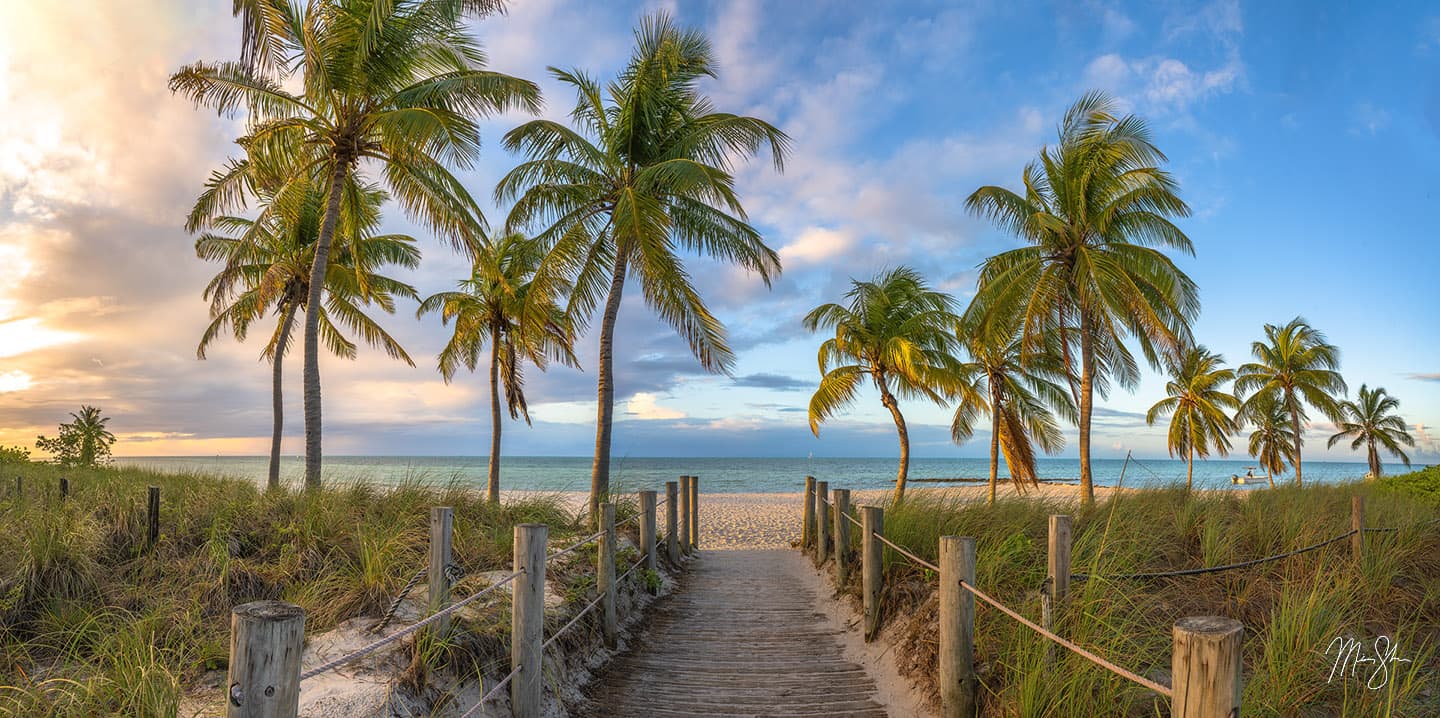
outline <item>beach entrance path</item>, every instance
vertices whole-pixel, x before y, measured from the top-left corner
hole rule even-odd
[[[648,625],[631,640],[631,649],[613,658],[587,689],[587,701],[577,715],[620,718],[711,716],[718,718],[804,717],[885,718],[887,712],[875,701],[876,685],[864,668],[844,658],[838,633],[824,615],[817,613],[813,581],[806,581],[800,572],[812,570],[799,551],[778,549],[705,551],[692,563],[676,593],[658,603]]]

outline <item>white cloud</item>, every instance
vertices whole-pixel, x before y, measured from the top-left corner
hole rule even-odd
[[[686,418],[686,414],[682,411],[659,405],[656,394],[646,392],[637,392],[625,404],[621,413],[629,418],[644,420],[673,420]]]
[[[800,264],[816,264],[828,261],[848,251],[855,244],[855,237],[851,232],[811,226],[804,229],[796,239],[778,250],[785,267]]]
[[[22,391],[31,387],[33,383],[31,375],[21,370],[12,370],[6,372],[0,373],[0,393],[4,393]]]
[[[1083,74],[1086,85],[1108,90],[1129,106],[1141,101],[1143,111],[1159,113],[1183,113],[1193,104],[1214,96],[1231,92],[1243,78],[1245,68],[1236,55],[1211,70],[1197,70],[1176,58],[1152,57],[1129,61],[1115,53],[1099,56],[1089,64]]]

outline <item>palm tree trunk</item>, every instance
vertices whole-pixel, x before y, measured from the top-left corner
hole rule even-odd
[[[1368,450],[1368,460],[1372,477],[1376,479],[1380,478],[1382,470],[1382,466],[1375,443],[1373,438],[1367,440]]]
[[[1187,492],[1192,491],[1193,479],[1194,457],[1194,450],[1192,448],[1187,451],[1187,461],[1188,465],[1187,472]]]
[[[1295,481],[1296,486],[1302,486],[1301,447],[1302,443],[1301,432],[1301,428],[1298,409],[1292,409],[1292,427],[1295,435],[1294,439],[1295,457],[1294,463],[1296,472]]]
[[[489,378],[491,395],[492,434],[488,468],[488,493],[487,500],[492,504],[499,504],[499,478],[502,425],[499,391],[499,369],[500,335],[492,326],[491,337],[492,346]]]
[[[344,184],[349,167],[349,158],[335,157],[330,182],[329,195],[316,244],[314,260],[310,271],[304,337],[303,396],[305,427],[305,485],[307,489],[318,489],[321,485],[321,398],[318,360],[320,339],[318,335],[325,274],[339,213]]]
[[[275,489],[279,487],[280,459],[283,428],[283,399],[282,364],[298,305],[294,298],[289,298],[287,302],[272,358],[272,412],[273,416],[272,439],[267,481],[267,489]]]
[[[592,468],[592,486],[589,504],[589,523],[593,529],[598,519],[598,505],[608,493],[614,395],[613,376],[613,342],[614,330],[621,302],[626,274],[626,263],[624,252],[617,247],[617,256],[612,275],[612,280],[602,319],[599,352],[599,362],[597,384],[598,401],[595,452]]]
[[[882,403],[890,412],[896,424],[900,451],[899,463],[896,486],[894,496],[894,502],[898,504],[903,500],[908,476],[909,452],[909,442],[907,426],[904,418],[898,407],[898,402],[885,385],[883,377],[877,377],[877,382],[880,388],[882,396]]]
[[[1094,379],[1093,374],[1093,340],[1089,318],[1085,311],[1080,311],[1081,372],[1079,412],[1078,441],[1080,469],[1081,499],[1083,504],[1092,504],[1094,500],[1093,475],[1091,469],[1091,421],[1093,406]]]
[[[997,495],[999,448],[1000,407],[993,378],[990,385],[991,399],[991,415],[992,433],[990,445],[990,460],[988,490],[988,503],[992,506],[996,501]]]

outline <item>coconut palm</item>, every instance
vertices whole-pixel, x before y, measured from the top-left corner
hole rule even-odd
[[[316,185],[291,218],[276,212],[262,210],[260,219],[224,215],[209,223],[216,231],[202,234],[195,246],[200,258],[225,263],[203,292],[211,304],[211,320],[200,340],[196,355],[203,360],[210,345],[226,331],[243,342],[252,324],[274,314],[278,320],[261,355],[272,363],[272,436],[267,484],[272,488],[279,485],[279,463],[283,423],[282,362],[289,347],[295,316],[305,312],[312,267],[324,210],[325,196]],[[386,266],[417,267],[420,255],[412,237],[396,234],[376,235],[385,193],[373,185],[357,188],[352,197],[360,201],[343,203],[344,215],[336,241],[337,252],[326,268],[325,299],[318,317],[319,335],[331,352],[346,359],[356,356],[356,345],[344,336],[341,327],[349,329],[371,345],[413,366],[403,348],[363,310],[372,303],[388,313],[395,312],[394,297],[416,298],[414,287],[377,273]],[[269,210],[274,197],[262,196],[261,205]]]
[[[961,366],[963,379],[958,393],[960,400],[952,421],[952,439],[958,444],[970,439],[979,416],[986,415],[990,418],[990,439],[989,504],[996,501],[999,457],[1003,454],[1009,475],[1018,493],[1027,485],[1038,486],[1035,443],[1046,453],[1054,454],[1063,449],[1064,439],[1056,415],[1072,422],[1076,419],[1075,404],[1062,383],[1065,377],[1063,363],[1052,353],[1031,355],[1029,362],[1022,361],[1022,343],[1016,332],[1017,323],[994,317],[978,321],[968,313],[962,325],[961,340],[972,359]]]
[[[1248,453],[1255,458],[1266,471],[1270,486],[1274,488],[1274,477],[1285,472],[1296,460],[1296,444],[1290,416],[1284,406],[1270,397],[1258,397],[1255,404],[1245,412],[1254,429],[1248,440]]]
[[[813,309],[803,320],[806,330],[834,329],[834,336],[821,343],[818,358],[821,381],[809,404],[808,414],[811,431],[818,437],[820,425],[854,400],[867,376],[880,395],[882,405],[890,412],[898,433],[900,456],[894,496],[896,502],[903,500],[909,465],[909,435],[898,399],[925,399],[941,405],[959,390],[962,368],[953,355],[961,347],[954,330],[958,321],[950,295],[931,289],[917,272],[904,266],[883,272],[870,281],[853,280],[846,305],[827,303]]]
[[[108,429],[109,417],[104,417],[99,408],[83,404],[79,413],[71,412],[72,422],[60,424],[55,438],[37,437],[36,446],[40,450],[50,452],[55,462],[63,466],[93,467],[106,462],[116,438]]]
[[[326,199],[306,298],[304,376],[306,486],[319,487],[321,464],[321,405],[318,357],[324,282],[345,194],[362,160],[377,164],[391,193],[407,213],[458,247],[472,247],[484,222],[479,208],[447,166],[469,169],[480,156],[478,117],[517,107],[538,111],[539,95],[535,84],[484,69],[484,56],[465,28],[466,17],[497,10],[499,3],[483,0],[314,0],[300,5],[283,0],[236,0],[243,27],[242,62],[197,63],[184,67],[170,79],[171,90],[222,113],[248,112],[248,143],[287,157],[283,165],[292,169],[275,195],[281,205],[298,204],[312,182],[321,183]],[[248,173],[243,161],[228,163],[218,174],[218,190],[204,194],[197,214],[213,217],[230,212],[243,196]]]
[[[1182,455],[1187,462],[1187,490],[1192,488],[1195,457],[1207,458],[1212,451],[1223,457],[1227,455],[1231,444],[1229,438],[1238,428],[1230,413],[1239,408],[1239,401],[1223,387],[1235,379],[1235,370],[1223,368],[1224,358],[1200,345],[1186,349],[1180,360],[1169,367],[1170,379],[1165,386],[1168,396],[1152,406],[1146,416],[1147,424],[1152,425],[1161,417],[1170,416],[1167,446],[1171,456]]]
[[[1338,371],[1340,361],[1339,349],[1328,343],[1323,333],[1308,325],[1303,318],[1297,317],[1284,326],[1264,325],[1266,340],[1252,343],[1252,353],[1257,361],[1240,366],[1235,383],[1236,395],[1243,400],[1238,417],[1243,421],[1252,421],[1256,413],[1272,402],[1282,407],[1290,417],[1294,445],[1293,458],[1296,485],[1303,484],[1301,448],[1303,444],[1302,421],[1309,419],[1305,409],[1307,403],[1333,421],[1340,421],[1342,416],[1339,396],[1343,397],[1348,387]]]
[[[1194,254],[1191,242],[1170,219],[1189,215],[1173,178],[1158,166],[1166,157],[1152,144],[1146,123],[1135,115],[1116,116],[1114,102],[1100,92],[1085,95],[1069,109],[1060,128],[1058,146],[1043,148],[1038,159],[1025,167],[1021,193],[997,186],[980,187],[966,201],[967,208],[1021,238],[1027,245],[986,259],[981,271],[975,304],[980,313],[1019,317],[1025,357],[1043,352],[1047,337],[1057,333],[1073,399],[1078,407],[1080,475],[1083,501],[1093,501],[1093,480],[1090,459],[1093,394],[1108,395],[1112,380],[1128,390],[1139,383],[1138,363],[1125,343],[1133,338],[1153,367],[1161,364],[1162,355],[1174,358],[1189,341],[1189,324],[1200,308],[1196,286],[1159,248]]]
[[[1382,474],[1383,468],[1378,449],[1382,447],[1409,467],[1410,461],[1400,446],[1414,447],[1415,443],[1404,420],[1395,411],[1399,405],[1399,400],[1388,394],[1382,386],[1371,390],[1363,383],[1359,389],[1357,402],[1345,401],[1341,404],[1341,420],[1337,422],[1338,432],[1329,438],[1327,449],[1344,439],[1352,439],[1351,450],[1358,450],[1362,445],[1366,447],[1370,478],[1379,478]]]
[[[453,334],[438,356],[438,370],[448,384],[461,366],[474,372],[487,341],[490,349],[489,376],[492,430],[488,474],[488,501],[498,504],[501,437],[500,387],[503,382],[506,405],[512,420],[523,417],[528,426],[530,418],[524,392],[523,362],[528,361],[543,370],[551,359],[575,366],[571,345],[574,339],[567,319],[553,298],[533,296],[531,279],[543,256],[543,247],[535,241],[513,232],[480,244],[469,278],[458,283],[461,290],[434,294],[423,301],[416,315],[440,311],[443,324],[455,323]],[[548,318],[537,331],[521,331],[527,303],[540,305]]]
[[[781,131],[759,119],[715,111],[697,85],[717,75],[710,43],[700,31],[676,27],[664,13],[646,17],[635,33],[636,45],[627,67],[605,88],[581,71],[550,70],[557,80],[576,89],[577,103],[571,114],[573,128],[548,120],[533,120],[506,134],[505,145],[529,158],[502,178],[495,191],[498,202],[514,202],[509,218],[510,227],[542,226],[536,236],[549,250],[533,281],[540,293],[552,296],[555,282],[574,285],[566,312],[581,329],[602,299],[597,380],[598,401],[590,512],[608,492],[614,396],[613,369],[614,328],[628,274],[638,279],[645,302],[686,340],[703,369],[727,373],[735,362],[721,322],[707,308],[684,265],[681,253],[707,255],[754,271],[767,285],[780,270],[778,256],[748,223],[731,173],[735,160],[755,154],[768,142],[776,169],[780,168],[789,140]]]

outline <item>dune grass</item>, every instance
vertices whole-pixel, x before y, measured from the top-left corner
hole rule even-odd
[[[453,506],[455,561],[469,573],[510,567],[514,524],[528,522],[548,524],[556,541],[579,535],[580,524],[559,498],[543,495],[493,506],[479,493],[452,483],[437,486],[418,477],[385,489],[358,483],[336,485],[317,492],[263,491],[249,481],[192,474],[161,474],[134,468],[72,470],[37,464],[6,464],[0,477],[0,716],[175,715],[184,690],[205,671],[227,666],[230,607],[253,600],[278,599],[295,602],[307,610],[307,633],[323,631],[350,617],[380,614],[405,581],[427,560],[429,507]],[[145,551],[146,486],[161,486],[161,537],[153,550]],[[58,478],[69,477],[71,497],[59,500]],[[24,495],[14,496],[15,475],[23,477]]]
[[[1047,515],[1074,514],[1073,572],[1098,576],[1072,585],[1071,598],[1056,616],[1060,634],[1140,674],[1169,679],[1173,622],[1187,615],[1223,615],[1245,624],[1243,705],[1246,715],[1313,716],[1440,716],[1440,523],[1440,509],[1411,495],[1373,482],[1235,493],[1189,493],[1179,488],[1119,494],[1085,511],[1072,504],[1011,500],[988,506],[920,491],[898,506],[885,506],[884,527],[888,538],[933,562],[941,535],[965,535],[977,538],[977,586],[1033,619],[1040,616],[1039,590],[1046,576]],[[996,611],[979,604],[976,610],[976,647],[986,716],[1169,715],[1168,701],[1057,647],[1054,664],[1046,663],[1046,640]],[[916,675],[934,676],[935,576],[886,550],[885,620],[901,622],[902,650]],[[1215,566],[1286,552],[1345,533],[1350,527],[1350,499],[1356,492],[1367,496],[1367,526],[1401,527],[1395,532],[1367,533],[1364,559],[1356,566],[1346,540],[1285,560],[1222,573],[1152,580],[1109,580],[1101,576]],[[1329,644],[1340,635],[1358,639],[1369,656],[1374,639],[1387,635],[1410,662],[1393,664],[1383,689],[1365,687],[1377,665],[1361,665],[1355,677],[1330,677],[1336,652]],[[847,590],[858,596],[858,578]]]

